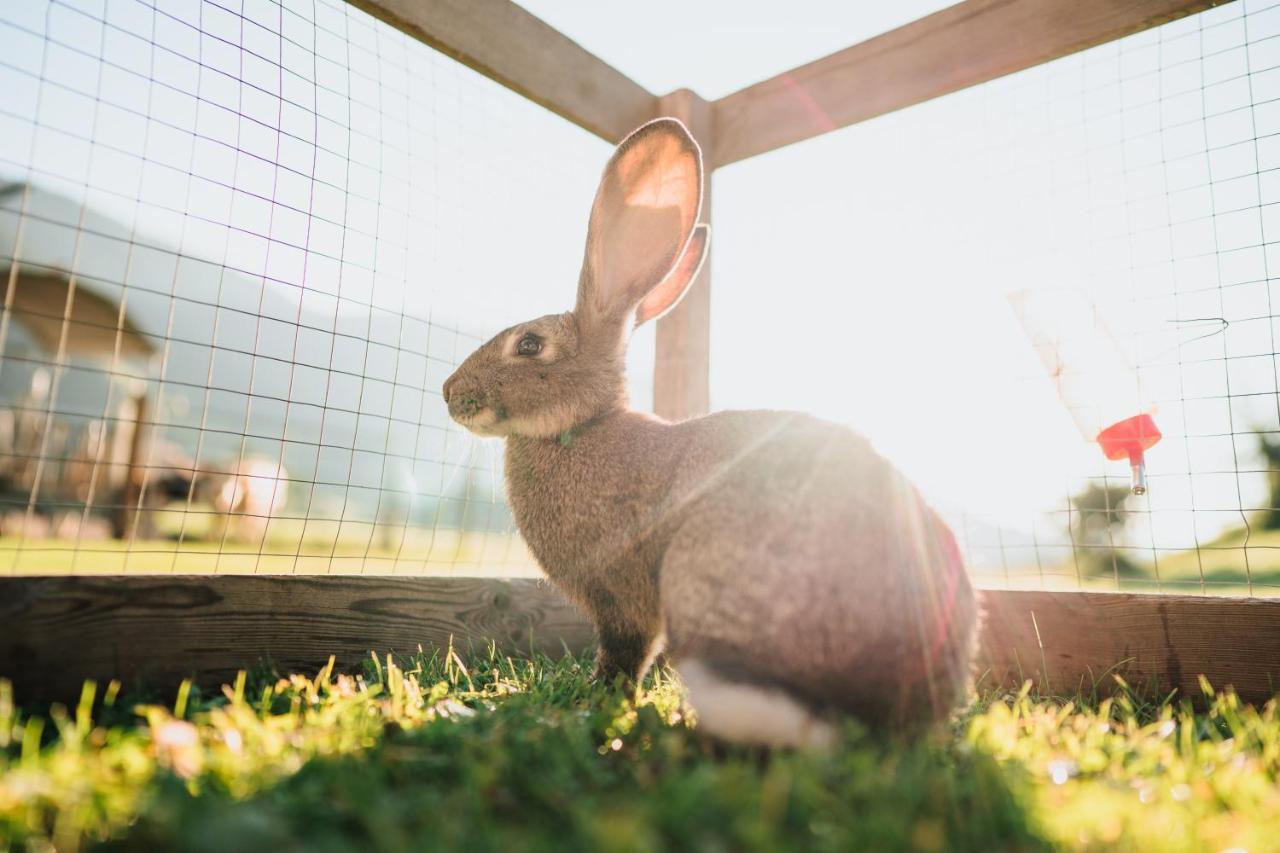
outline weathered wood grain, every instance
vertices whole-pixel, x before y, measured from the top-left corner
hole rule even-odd
[[[714,101],[714,166],[721,166],[1024,69],[1218,5],[1224,0],[968,0]]]
[[[984,594],[986,613],[979,670],[988,672],[988,680],[1013,686],[1029,677],[1041,691],[1068,694],[1097,685],[1104,694],[1115,685],[1108,673],[1119,672],[1132,684],[1164,693],[1176,688],[1180,697],[1199,698],[1198,676],[1204,674],[1215,688],[1233,687],[1248,701],[1261,702],[1280,692],[1280,600],[1164,595],[1068,592],[989,591]]]
[[[558,656],[565,645],[576,652],[590,643],[593,634],[576,610],[544,582],[531,579],[509,580],[448,578],[201,576],[7,578],[0,581],[0,677],[12,679],[23,699],[73,698],[84,678],[170,686],[190,675],[215,686],[233,678],[236,671],[266,659],[283,670],[315,671],[333,653],[340,667],[356,667],[373,651],[405,654],[447,646],[451,636],[456,646],[482,648],[491,639],[511,651],[541,650]]]
[[[654,412],[664,418],[676,421],[707,414],[710,405],[709,376],[711,304],[711,261],[709,255],[690,289],[675,309],[657,321],[654,378]],[[710,104],[690,90],[682,89],[664,96],[658,103],[658,115],[675,117],[683,121],[702,148],[704,159],[704,191],[700,222],[710,224],[712,205],[712,171],[708,160],[713,142]],[[716,237],[712,228],[710,251],[714,252]]]
[[[634,128],[655,116],[657,97],[510,0],[348,0],[352,4],[512,90],[610,142],[618,142]]]
[[[508,651],[580,651],[592,643],[592,631],[580,614],[543,581],[453,578],[195,576],[0,578],[0,676],[15,681],[20,699],[74,699],[84,678],[172,686],[189,675],[212,687],[231,679],[238,670],[266,659],[285,671],[315,671],[334,653],[340,667],[358,667],[371,650],[403,654],[447,645],[484,647],[491,638]],[[1108,673],[1119,672],[1140,688],[1197,697],[1200,673],[1216,687],[1232,686],[1248,701],[1263,702],[1280,687],[1280,600],[1073,592],[986,591],[986,618],[977,668],[985,683],[1015,687],[1029,677],[1044,691],[1065,694],[1096,688],[1104,694],[1115,686]]]

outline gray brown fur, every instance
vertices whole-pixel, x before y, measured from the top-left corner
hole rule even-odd
[[[694,231],[702,182],[697,146],[678,122],[667,119],[648,124],[623,142],[607,168],[595,203],[576,309],[510,328],[477,350],[444,385],[451,415],[476,433],[505,437],[508,496],[521,532],[550,579],[589,614],[600,634],[599,675],[640,679],[664,637],[673,664],[696,659],[727,679],[780,690],[810,708],[853,713],[872,723],[900,724],[938,719],[954,707],[969,676],[978,609],[952,535],[909,483],[858,434],[806,415],[773,411],[725,412],[674,424],[628,409],[624,369],[625,339],[634,318],[647,319],[669,308],[696,274],[708,235]],[[677,209],[615,210],[643,195],[649,181],[679,188]],[[544,344],[537,356],[515,355],[516,343],[532,333]]]

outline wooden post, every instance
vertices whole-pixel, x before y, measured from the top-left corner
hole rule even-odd
[[[698,277],[677,308],[658,321],[654,373],[654,412],[660,416],[670,420],[682,420],[704,414],[709,410],[709,351],[711,262],[709,258],[704,264]],[[712,112],[710,103],[688,89],[680,89],[659,99],[658,115],[676,117],[684,122],[703,150],[704,194],[700,222],[710,223],[712,200]],[[712,247],[716,238],[713,230]]]
[[[142,455],[146,415],[146,390],[141,393],[131,393],[121,409],[128,412],[129,422],[128,446],[123,485],[119,500],[119,505],[115,511],[115,524],[113,528],[113,536],[118,539],[128,538],[134,526],[134,517],[142,511],[142,483],[145,473]],[[117,429],[122,429],[125,422],[122,418]],[[117,463],[118,457],[113,454],[112,463]],[[116,467],[112,464],[109,476]]]

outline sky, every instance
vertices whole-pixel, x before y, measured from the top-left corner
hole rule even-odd
[[[990,541],[1066,545],[1066,500],[1092,477],[1128,477],[1079,431],[1009,303],[1016,292],[1067,292],[1096,310],[1097,323],[1055,326],[1056,337],[1115,346],[1135,411],[1151,406],[1166,438],[1150,455],[1152,490],[1128,533],[1136,544],[1178,549],[1236,523],[1265,493],[1261,474],[1251,474],[1251,427],[1278,428],[1270,280],[1280,198],[1280,7],[1262,2],[1228,6],[722,169],[714,176],[712,407],[791,408],[814,412],[863,432],[970,536],[971,553],[994,560]],[[266,280],[268,288],[321,305],[339,322],[373,308],[436,323],[426,384],[434,388],[478,340],[516,321],[570,306],[590,200],[608,145],[335,0],[158,0],[156,11],[134,0],[60,0],[4,5],[0,15],[0,176],[32,181],[86,202],[137,231]],[[617,4],[528,0],[528,8],[656,93],[687,85],[711,99],[942,7],[937,3],[866,4],[768,3],[652,3],[633,18]],[[633,342],[632,381],[637,406],[650,401],[653,330],[642,330]],[[496,454],[456,435],[445,454]],[[1097,398],[1116,379],[1096,378]]]
[[[898,0],[892,3],[849,2],[836,4],[825,0],[797,0],[782,7],[767,0],[702,0],[693,3],[667,0],[645,3],[643,14],[631,14],[619,3],[588,0],[525,0],[519,4],[587,48],[657,95],[687,87],[712,100],[949,6],[945,0]]]

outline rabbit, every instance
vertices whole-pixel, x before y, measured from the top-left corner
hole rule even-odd
[[[718,740],[770,747],[820,747],[833,743],[842,713],[871,725],[914,729],[944,718],[962,698],[969,678],[980,611],[953,534],[917,492],[866,440],[846,428],[803,414],[778,411],[725,411],[675,423],[628,408],[623,356],[631,329],[672,309],[695,278],[708,249],[708,227],[698,223],[704,186],[700,148],[679,120],[664,117],[641,126],[620,143],[604,170],[591,213],[574,310],[519,323],[481,346],[447,379],[441,391],[451,417],[475,434],[505,438],[505,479],[515,522],[550,581],[590,616],[598,635],[595,678],[638,684],[661,649],[681,679],[701,730]]]

